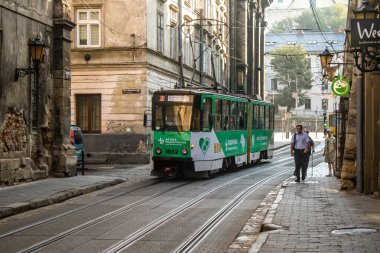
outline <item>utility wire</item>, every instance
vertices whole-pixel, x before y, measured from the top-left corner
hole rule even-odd
[[[334,47],[332,42],[329,42],[327,38],[321,28],[320,24],[320,20],[317,14],[315,7],[312,2],[312,0],[309,0],[310,2],[311,9],[315,20],[318,28],[322,36],[325,40],[328,45],[330,45],[334,52],[337,53],[337,52]]]

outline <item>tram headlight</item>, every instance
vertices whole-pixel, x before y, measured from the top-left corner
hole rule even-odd
[[[183,148],[181,151],[183,155],[187,155],[188,153],[188,152],[187,148]]]
[[[162,149],[158,147],[155,149],[155,151],[157,154],[161,154],[162,153]]]
[[[193,150],[194,146],[194,144],[190,144],[190,149]]]

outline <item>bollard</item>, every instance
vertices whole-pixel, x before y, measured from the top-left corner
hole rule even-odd
[[[84,152],[82,149],[81,153],[82,157],[82,175],[84,175],[84,162],[85,164],[84,157]]]

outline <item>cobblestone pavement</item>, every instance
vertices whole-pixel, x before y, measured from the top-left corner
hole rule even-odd
[[[228,252],[306,252],[380,252],[380,232],[374,232],[380,229],[380,198],[353,192],[339,191],[340,180],[334,177],[326,177],[328,169],[326,163],[322,163],[314,168],[314,172],[305,182],[297,183],[291,177],[269,194],[244,228]],[[257,222],[259,214],[266,213],[263,223]],[[374,229],[373,233],[364,233],[366,228]],[[247,247],[247,242],[251,236],[254,242]],[[333,234],[332,230],[337,230],[346,234]],[[238,243],[245,241],[245,247]]]

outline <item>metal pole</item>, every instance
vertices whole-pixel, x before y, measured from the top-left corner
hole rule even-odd
[[[315,136],[317,139],[317,132],[318,120],[318,116],[317,111],[316,109],[316,113],[315,126],[315,134],[316,132]]]
[[[203,70],[204,65],[203,67],[204,62],[203,51],[204,36],[203,31],[203,20],[204,18],[203,13],[203,9],[201,9],[200,12],[201,19],[200,20],[200,36],[199,51],[200,57],[199,55],[200,63],[199,61],[200,67],[200,86],[203,86],[204,83]]]
[[[183,65],[183,57],[182,38],[182,0],[178,0],[178,6],[179,10],[178,15],[178,37],[179,55],[179,59],[178,57],[180,68],[180,88],[184,88],[184,84]]]
[[[82,149],[81,153],[82,159],[82,175],[84,175],[84,174],[85,164],[84,166],[85,163],[84,152]]]

